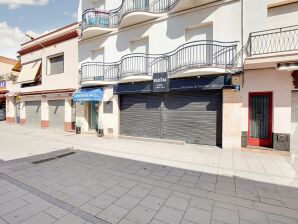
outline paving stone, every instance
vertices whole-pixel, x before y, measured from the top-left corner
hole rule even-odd
[[[170,175],[168,175],[162,180],[172,183],[179,183],[179,182],[181,178],[182,177]]]
[[[14,224],[14,223],[18,223],[27,219],[37,214],[46,210],[53,205],[49,203],[44,200],[40,200],[38,201],[31,203],[33,204],[26,205],[26,206],[15,211],[9,213],[3,216],[2,218],[9,223]]]
[[[22,199],[29,203],[36,202],[34,201],[40,200],[40,198],[30,193],[21,197]]]
[[[77,216],[70,214],[67,215],[55,222],[52,224],[85,224],[86,222],[85,220]]]
[[[107,194],[111,195],[115,197],[119,197],[118,198],[122,196],[129,191],[129,189],[122,187],[118,186],[114,186],[116,187],[113,187],[105,192]]]
[[[5,222],[1,217],[0,219],[0,224],[7,224],[7,222]]]
[[[239,216],[237,212],[222,208],[214,206],[212,213],[212,219],[218,221],[220,221],[227,224],[239,224],[240,221]]]
[[[49,224],[54,222],[58,220],[52,216],[51,216],[48,214],[43,212],[41,213],[40,213],[30,218],[23,222],[21,223],[24,224]]]
[[[95,185],[95,186],[88,188],[82,191],[83,192],[92,196],[96,197],[101,194],[105,192],[105,191],[109,189],[110,188],[99,185]]]
[[[182,219],[184,212],[183,211],[172,208],[167,207],[163,206],[159,211],[155,217],[155,219],[156,219],[169,224],[179,224]]]
[[[122,218],[128,214],[129,210],[115,205],[112,205],[110,206],[97,215],[97,217],[106,221],[112,224],[115,224],[119,222]]]
[[[89,214],[95,216],[100,213],[103,209],[97,206],[89,204],[90,203],[87,203],[85,204],[79,208],[83,211],[84,211]]]
[[[183,219],[187,220],[188,221],[196,223],[200,223],[204,224],[205,223],[209,223],[211,219],[211,212],[193,207],[189,207],[186,211],[186,212]]]
[[[131,209],[137,205],[142,199],[139,198],[131,195],[125,194],[127,195],[125,195],[113,203],[116,205],[120,206],[124,208]]]
[[[156,196],[160,198],[166,199],[170,196],[171,192],[171,190],[165,188],[157,187],[153,189],[150,193],[150,195],[152,195]]]
[[[56,218],[56,219],[60,219],[69,213],[65,210],[57,206],[52,206],[52,207],[45,211],[48,214]]]
[[[184,211],[187,209],[188,205],[188,200],[180,197],[174,196],[170,196],[168,200],[166,201],[165,206],[173,208]]]
[[[149,193],[151,190],[147,188],[138,186],[135,187],[127,193],[130,195],[135,196],[141,198],[145,198],[148,193],[149,195]]]
[[[149,223],[152,224],[166,224],[166,223],[159,220],[154,219]]]
[[[165,201],[166,200],[153,196],[149,195],[145,197],[140,203],[141,206],[155,210],[159,210]]]
[[[156,211],[151,209],[140,206],[138,206],[133,209],[133,211],[132,209],[126,217],[128,219],[134,222],[141,224],[145,224],[150,223],[153,217],[155,216],[156,212]]]
[[[94,205],[103,209],[104,209],[110,205],[115,201],[117,200],[117,198],[106,194],[102,194],[100,195],[94,199],[88,202],[90,204]]]
[[[79,193],[75,195],[66,199],[65,202],[75,207],[79,207],[86,203],[94,198],[94,197],[91,196],[87,194],[83,193]]]
[[[191,222],[183,219],[180,224],[195,224]]]
[[[14,211],[27,205],[28,205],[28,203],[21,199],[18,198],[7,202],[0,205],[0,216],[2,216],[10,212]]]
[[[71,186],[63,190],[61,190],[61,192],[66,194],[70,196],[73,196],[77,194],[83,190],[87,188],[84,187],[79,185],[74,185],[72,186]]]
[[[88,179],[80,182],[78,184],[85,187],[91,187],[98,184],[100,182],[98,180],[91,178]]]
[[[118,223],[121,224],[137,224],[137,223],[132,221],[125,218],[124,218]],[[1,223],[0,222],[0,224],[1,224]]]
[[[190,206],[195,207],[201,209],[208,210],[206,211],[211,211],[214,203],[212,200],[200,197],[193,197],[190,201]]]
[[[239,210],[239,215],[241,220],[247,221],[258,224],[269,224],[268,220],[265,214],[265,213],[256,210],[240,207]]]

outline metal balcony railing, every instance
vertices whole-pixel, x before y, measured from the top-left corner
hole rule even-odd
[[[269,54],[275,53],[288,52],[298,50],[298,25],[294,26],[281,28],[262,31],[256,32],[250,34],[248,46],[247,50],[248,52],[248,56],[253,56]]]
[[[145,76],[152,77],[153,73],[166,72],[171,76],[190,69],[205,68],[219,68],[228,69],[237,67],[237,63],[234,59],[237,54],[237,42],[200,41],[194,41],[182,45],[173,51],[165,54],[144,54],[140,53],[130,54],[122,57],[120,61],[111,63],[97,62],[91,62],[83,63],[81,67],[81,82],[98,80],[101,81],[117,81],[130,76]]]
[[[161,13],[165,13],[171,9],[176,5],[179,0],[123,0],[121,5],[117,8],[109,11],[97,9],[93,8],[94,9],[88,9],[83,12],[82,18],[82,22],[81,26],[82,30],[89,27],[113,28],[115,28],[119,26],[124,16],[130,13],[135,12]]]

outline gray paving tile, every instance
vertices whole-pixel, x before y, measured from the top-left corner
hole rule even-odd
[[[53,205],[49,203],[44,200],[40,200],[38,201],[31,203],[33,204],[26,205],[26,206],[15,211],[9,213],[3,216],[3,219],[9,223],[14,224],[14,223],[18,223],[27,219],[39,213],[44,211]]]
[[[150,223],[153,217],[155,216],[156,212],[157,211],[147,208],[145,208],[141,206],[137,206],[133,210],[132,209],[126,217],[128,219],[134,222],[141,224],[145,224]]]
[[[85,220],[77,216],[70,214],[67,215],[55,222],[53,223],[56,224],[85,224],[86,222]]]
[[[214,203],[212,200],[200,197],[193,197],[190,201],[190,206],[195,207],[201,209],[208,210],[206,211],[211,211]]]
[[[91,215],[95,216],[100,213],[103,209],[98,207],[97,206],[86,203],[85,205],[84,203],[84,205],[80,207],[80,209],[86,212]]]
[[[118,223],[121,224],[137,224],[137,223],[132,221],[125,218],[124,218]],[[1,224],[1,223],[0,222],[0,224]]]
[[[210,223],[211,217],[211,212],[193,207],[189,207],[186,211],[186,212],[183,219],[187,220],[188,221],[195,223]]]
[[[183,211],[172,208],[167,207],[163,206],[159,211],[155,217],[155,219],[156,219],[163,222],[170,224],[179,224],[181,221],[184,214],[184,212]]]
[[[156,196],[160,198],[166,199],[170,196],[171,192],[171,190],[165,188],[157,187],[153,189],[150,193],[150,195],[152,195]]]
[[[113,187],[105,192],[105,193],[115,197],[119,197],[118,198],[122,196],[130,190],[128,189],[123,187],[117,186],[115,186]]]
[[[240,220],[239,216],[237,212],[233,211],[218,207],[215,206],[213,209],[212,214],[212,219],[218,221],[228,224],[239,224]]]
[[[90,204],[94,205],[103,209],[104,209],[110,205],[115,201],[117,200],[117,198],[106,194],[102,194],[100,195],[94,199],[88,202]]]
[[[141,198],[142,198],[146,197],[147,193],[148,195],[151,190],[147,188],[138,186],[135,187],[127,193],[130,195],[135,196]]]
[[[142,199],[131,195],[125,194],[127,195],[125,195],[113,203],[116,205],[120,206],[124,208],[131,209],[137,205]]]
[[[75,185],[68,187],[68,188],[61,190],[61,192],[71,196],[73,196],[77,194],[85,189],[86,189],[86,188],[80,185]]]
[[[57,206],[52,206],[52,207],[45,211],[48,214],[56,218],[56,219],[60,219],[69,213],[65,210]]]
[[[256,210],[240,207],[239,210],[239,215],[241,220],[246,221],[247,221],[258,224],[267,224],[269,223],[267,218],[265,214],[265,213]]]
[[[91,200],[95,198],[87,194],[83,193],[79,193],[75,195],[66,199],[65,202],[75,207],[79,207]]]
[[[81,192],[83,192],[92,196],[96,197],[104,192],[110,188],[99,185],[93,185],[95,186],[86,189]]]
[[[115,205],[112,205],[110,206],[102,211],[102,212],[97,215],[97,217],[106,221],[112,224],[116,224],[117,223],[124,217],[128,214],[129,210]]]
[[[187,209],[188,205],[188,201],[187,199],[175,196],[170,196],[167,201],[166,200],[165,206],[173,208],[184,211]]]
[[[21,199],[17,198],[7,202],[0,205],[0,216],[2,216],[10,212],[14,211],[27,205],[28,205],[28,203]]]
[[[29,203],[35,202],[36,201],[41,199],[33,194],[30,193],[21,197],[22,199]]]
[[[23,222],[21,223],[24,224],[49,224],[54,222],[58,220],[57,219],[44,212],[43,212],[41,213],[40,213],[30,218]]]
[[[141,206],[155,210],[159,210],[165,201],[166,200],[150,195],[147,196],[141,201],[139,205],[141,205]]]

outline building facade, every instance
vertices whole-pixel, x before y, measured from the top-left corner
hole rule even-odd
[[[240,52],[249,36],[249,32],[265,29],[267,16],[267,1],[201,0],[160,0],[156,1],[146,0],[131,0],[105,1],[81,0],[78,12],[81,24],[81,33],[79,43],[79,54],[80,86],[82,90],[89,91],[100,89],[104,93],[99,102],[86,99],[80,101],[77,114],[82,131],[87,132],[93,129],[103,129],[104,135],[115,137],[128,136],[180,141],[197,144],[222,146],[224,148],[241,148],[241,95],[239,89],[242,68]],[[259,10],[254,10],[257,3]]]
[[[72,100],[72,96],[78,87],[78,71],[75,66],[78,60],[78,45],[77,36],[78,24],[75,23],[34,39],[26,43],[22,44],[19,52],[22,66],[21,71],[15,84],[10,86],[10,91],[7,95],[7,121],[10,123],[18,123],[21,125],[29,125],[40,126],[44,128],[50,127],[63,129],[67,131],[73,129],[75,119]]]
[[[291,153],[297,153],[298,133],[298,114],[297,110],[298,106],[297,76],[298,64],[298,28],[297,24],[298,8],[298,1],[269,1],[268,7],[267,24],[267,29],[262,31],[251,33],[248,42],[246,59],[244,65],[244,76],[242,90],[242,146],[245,147],[249,146],[266,147],[272,148],[276,150],[291,151]]]

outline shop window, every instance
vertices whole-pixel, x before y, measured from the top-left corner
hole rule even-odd
[[[113,112],[113,101],[105,101],[103,105],[105,107],[103,109],[104,113],[108,114],[112,114]]]

